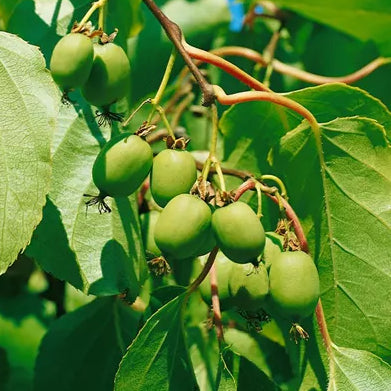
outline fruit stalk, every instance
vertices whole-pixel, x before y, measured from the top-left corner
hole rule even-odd
[[[211,297],[213,313],[214,323],[216,327],[216,334],[220,344],[224,340],[224,335],[222,321],[221,311],[220,306],[220,302],[218,292],[217,267],[215,263],[213,263],[210,270]]]
[[[94,12],[101,7],[105,7],[104,6],[107,0],[99,0],[94,2],[93,2],[91,7],[90,8],[84,16],[76,29],[73,30],[73,32],[77,32],[81,30],[83,27],[88,21]]]
[[[202,271],[201,272],[198,276],[187,289],[187,294],[189,297],[191,293],[193,293],[206,277],[208,274],[215,260],[218,251],[218,247],[216,246],[215,246],[210,253]]]

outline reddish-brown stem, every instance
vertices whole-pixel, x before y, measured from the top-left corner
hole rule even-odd
[[[278,94],[272,92],[256,91],[248,91],[227,95],[221,87],[215,85],[214,88],[215,94],[218,102],[225,105],[229,105],[253,101],[268,101],[288,108],[296,112],[308,120],[309,123],[315,132],[320,127],[312,113],[303,106],[296,102],[290,99]]]
[[[214,262],[210,270],[211,295],[211,296],[214,320],[214,323],[216,327],[216,331],[217,337],[220,342],[224,341],[224,337],[222,321],[220,305],[219,297],[218,292],[218,284],[217,275],[218,271]]]
[[[318,326],[330,360],[330,378],[334,378],[334,365],[332,349],[332,342],[329,334],[325,317],[323,310],[321,299],[319,299],[315,312]],[[302,250],[308,253],[309,252],[308,243],[304,233],[304,231],[296,214],[287,200],[280,198],[285,209],[286,215],[291,222],[301,246]],[[239,199],[246,191],[255,189],[255,180],[246,180],[238,189],[235,194],[235,201]],[[279,199],[269,191],[264,193],[277,204],[279,204]]]
[[[348,75],[336,77],[331,77],[314,74],[297,68],[282,62],[276,59],[272,60],[271,64],[274,70],[277,72],[294,77],[298,79],[309,83],[318,85],[338,82],[342,83],[351,84],[367,76],[378,68],[391,62],[389,58],[379,57],[358,70]],[[266,60],[260,53],[252,49],[236,46],[228,46],[211,50],[210,52],[218,56],[238,56],[246,58],[263,66],[267,66],[268,64]]]
[[[331,356],[332,354],[332,346],[331,348],[332,343],[331,338],[329,334],[325,317],[321,300],[319,299],[315,312],[319,329],[322,336],[323,341],[328,352],[328,355]]]
[[[301,249],[305,252],[309,253],[308,243],[301,225],[299,220],[295,212],[291,206],[286,199],[282,198],[280,198],[281,201],[284,207],[286,215],[291,222],[294,229],[297,237],[300,243]],[[279,199],[275,196],[271,194],[265,194],[270,198],[278,205],[279,203]]]
[[[147,178],[142,185],[137,195],[137,200],[139,209],[141,208],[144,202],[145,198],[145,196],[150,186],[149,179],[150,178]]]
[[[300,242],[301,247],[304,252],[309,252],[308,243],[298,217],[293,209],[287,200],[281,197],[277,198],[273,193],[275,188],[269,188],[271,191],[263,192],[279,206],[280,199],[283,204],[287,218],[291,221],[297,237]],[[239,187],[235,193],[234,201],[237,201],[246,191],[255,189],[256,183],[254,180],[250,179],[245,182]]]
[[[178,25],[171,21],[160,9],[153,0],[143,0],[143,1],[159,22],[164,29],[167,35],[174,45],[184,60],[187,66],[197,81],[203,93],[203,104],[206,106],[210,106],[215,100],[212,86],[206,81],[202,74],[194,63],[184,47],[182,43],[183,35],[181,30]]]
[[[234,201],[237,201],[246,191],[255,189],[255,181],[250,179],[249,179],[239,186],[239,187],[235,192]],[[223,172],[224,174],[224,169]]]
[[[212,53],[192,46],[182,40],[183,45],[190,57],[203,61],[216,66],[220,68],[237,79],[244,83],[251,88],[257,91],[271,91],[268,87],[242,70],[238,67],[226,60]]]

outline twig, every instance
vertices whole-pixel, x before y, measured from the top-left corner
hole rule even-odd
[[[216,327],[216,334],[219,342],[224,341],[224,335],[222,321],[221,311],[220,306],[220,302],[218,292],[217,268],[215,263],[212,264],[210,271],[211,297],[213,312],[214,319],[214,323]]]
[[[192,46],[182,40],[184,47],[188,53],[192,58],[200,60],[216,66],[233,76],[237,79],[241,81],[251,88],[255,89],[257,91],[271,91],[268,87],[258,80],[248,74],[235,65],[224,59],[212,53]],[[184,77],[183,73],[180,77]]]
[[[159,22],[183,59],[198,83],[202,91],[203,97],[203,106],[210,106],[215,100],[213,88],[205,79],[201,72],[193,62],[182,43],[183,37],[182,31],[178,25],[170,20],[160,9],[153,0],[143,0],[144,3],[150,10]]]
[[[319,126],[316,119],[310,111],[300,104],[286,97],[272,92],[258,91],[248,91],[227,95],[221,87],[214,85],[215,94],[219,103],[226,105],[254,101],[268,101],[288,108],[296,112],[307,119],[315,134],[317,142],[320,141],[319,130]]]
[[[276,59],[271,62],[273,69],[277,72],[294,77],[298,79],[309,83],[318,85],[338,82],[342,83],[351,84],[367,76],[378,68],[391,62],[391,58],[379,57],[353,73],[347,75],[336,77],[331,77],[315,74],[305,71],[284,63]],[[246,58],[263,66],[267,66],[268,62],[260,53],[252,49],[238,46],[228,46],[211,50],[210,52],[218,56],[238,56]]]

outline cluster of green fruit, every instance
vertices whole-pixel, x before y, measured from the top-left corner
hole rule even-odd
[[[103,111],[108,111],[109,106],[122,98],[128,93],[130,84],[130,66],[128,58],[123,49],[110,41],[103,43],[101,39],[99,43],[94,43],[90,37],[82,33],[70,33],[60,39],[53,51],[50,62],[50,67],[53,78],[57,84],[63,91],[66,96],[69,91],[77,88],[81,88],[82,94],[89,103],[103,109]]]
[[[144,217],[145,243],[147,250],[157,255],[163,254],[168,260],[175,260],[189,258],[193,259],[208,252],[217,244],[220,248],[216,258],[219,299],[223,310],[235,308],[242,311],[256,312],[265,309],[269,314],[281,316],[295,322],[312,314],[319,299],[319,277],[315,264],[309,255],[301,251],[283,251],[284,237],[271,232],[265,234],[257,216],[248,205],[241,202],[235,202],[212,212],[207,204],[195,196],[183,194],[173,198],[162,212],[152,211]],[[208,276],[200,286],[201,295],[207,303],[211,304],[211,294],[210,277]],[[199,274],[206,260],[201,257],[196,261],[195,276]],[[261,261],[256,260],[261,255]]]
[[[220,302],[222,310],[236,309],[253,313],[263,310],[273,316],[277,315],[293,322],[297,322],[313,313],[319,298],[319,277],[315,264],[309,255],[301,251],[282,251],[281,243],[283,239],[276,239],[275,233],[267,233],[265,251],[261,262],[256,266],[250,263],[240,264],[230,261],[224,254],[219,252],[216,259],[218,289]],[[201,295],[207,303],[211,302],[210,276],[208,276],[200,286]]]

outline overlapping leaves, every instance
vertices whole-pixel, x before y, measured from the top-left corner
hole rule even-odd
[[[31,238],[32,232],[41,219],[45,196],[48,191],[51,174],[50,159],[50,145],[56,125],[56,118],[58,110],[58,93],[50,76],[46,70],[44,60],[39,50],[13,35],[0,32],[0,151],[0,225],[1,229],[0,244],[0,273],[4,272],[11,263],[15,261],[19,252],[27,245]]]

